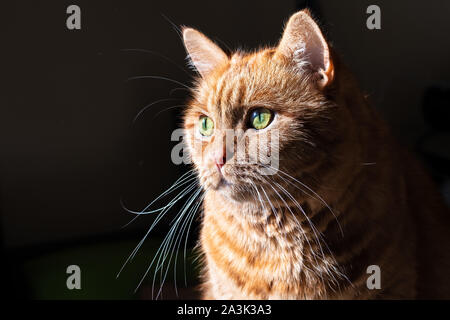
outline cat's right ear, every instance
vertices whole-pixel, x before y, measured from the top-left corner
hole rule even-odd
[[[287,24],[280,42],[277,49],[277,53],[292,60],[296,64],[299,69],[308,68],[313,71],[317,78],[318,84],[322,89],[332,82],[334,75],[334,67],[331,58],[329,47],[319,27],[312,17],[307,9],[305,9],[291,16]]]
[[[202,33],[194,29],[185,27],[182,32],[185,47],[188,53],[193,66],[194,66],[203,78],[207,76],[210,72],[219,66],[225,64],[228,60],[228,58],[224,51]]]

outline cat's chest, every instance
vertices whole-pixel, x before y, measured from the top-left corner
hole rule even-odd
[[[304,243],[297,238],[293,237],[279,237],[269,236],[269,232],[263,228],[258,229],[235,218],[236,212],[228,210],[237,210],[233,205],[223,206],[213,202],[214,199],[208,198],[205,202],[205,208],[201,239],[202,249],[206,256],[207,268],[208,286],[213,293],[215,298],[228,299],[245,299],[249,298],[260,299],[282,299],[297,298],[306,293],[300,284],[305,277],[304,267]],[[314,292],[319,284],[315,283]]]

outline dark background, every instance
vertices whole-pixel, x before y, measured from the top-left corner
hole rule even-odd
[[[121,228],[133,217],[121,207],[120,198],[129,209],[139,210],[169,186],[187,169],[172,164],[169,151],[176,143],[170,141],[171,131],[179,126],[182,107],[167,109],[184,103],[188,94],[170,81],[147,79],[127,81],[129,77],[144,75],[164,76],[189,85],[193,74],[186,66],[185,51],[175,26],[186,25],[198,28],[225,48],[256,48],[262,45],[276,45],[288,16],[307,5],[323,25],[327,36],[359,79],[362,88],[391,125],[397,138],[424,159],[444,193],[449,190],[448,173],[450,153],[448,132],[448,91],[450,80],[449,1],[330,1],[185,1],[137,1],[19,1],[2,4],[1,34],[0,157],[0,200],[3,277],[7,296],[38,298],[137,298],[127,285],[121,287],[109,280],[109,274],[119,270],[123,261],[144,234],[152,218],[142,217],[126,228]],[[82,264],[105,273],[104,283],[93,281],[88,295],[66,295],[65,282],[67,264]],[[381,7],[382,30],[366,29],[366,7],[374,3]],[[81,30],[67,30],[66,25],[66,7],[74,3],[81,8]],[[129,272],[131,287],[136,285],[152,256],[150,247]],[[151,102],[165,98],[175,99],[153,105],[133,121],[140,110]],[[156,243],[164,231],[164,227],[149,240]],[[46,290],[50,280],[56,289]]]

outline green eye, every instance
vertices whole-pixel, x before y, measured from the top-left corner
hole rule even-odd
[[[199,131],[201,135],[206,136],[211,136],[213,132],[214,126],[212,119],[206,116],[201,116],[199,120]]]
[[[258,130],[264,129],[268,126],[272,119],[272,112],[266,108],[259,108],[254,110],[251,114],[250,119],[250,125],[254,128]]]

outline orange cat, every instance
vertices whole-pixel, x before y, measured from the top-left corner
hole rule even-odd
[[[200,244],[205,257],[203,295],[207,299],[345,299],[450,298],[450,266],[449,215],[431,181],[413,158],[395,143],[385,124],[369,106],[352,77],[326,42],[319,28],[306,10],[291,16],[278,46],[251,53],[237,52],[229,56],[203,34],[191,28],[183,28],[184,42],[192,63],[200,74],[185,116],[185,126],[190,153],[205,193]],[[368,266],[379,266],[380,287],[368,289]],[[275,164],[262,164],[258,158],[264,153],[275,154]],[[227,141],[227,129],[234,129],[232,148]],[[250,142],[263,138],[271,143],[255,145]],[[236,160],[239,147],[244,147],[244,157]]]

